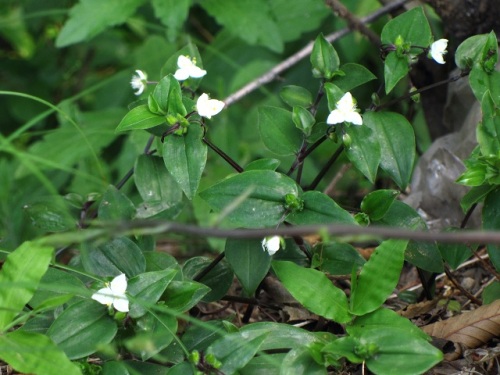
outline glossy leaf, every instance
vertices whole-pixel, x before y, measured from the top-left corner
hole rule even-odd
[[[115,132],[121,132],[133,130],[149,129],[154,127],[165,123],[165,116],[164,116],[150,112],[150,111],[147,105],[139,105],[139,106],[132,108],[125,116],[118,125]]]
[[[294,85],[287,85],[282,88],[280,92],[280,96],[283,101],[291,107],[295,107],[297,106],[307,108],[311,106],[313,99],[312,95],[309,90],[303,87]]]
[[[177,269],[164,269],[166,270],[142,273],[132,278],[128,282],[128,286],[127,291],[133,298],[130,308],[129,315],[133,318],[138,318],[142,316],[146,313],[148,307],[156,303],[165,291],[168,285],[177,273]]]
[[[255,291],[266,275],[270,267],[272,257],[265,251],[262,250],[261,240],[227,239],[225,249],[225,257],[247,294],[251,296]]]
[[[500,71],[494,71],[490,73],[486,73],[482,68],[478,66],[474,66],[471,71],[469,75],[469,83],[472,90],[476,99],[482,102],[484,98],[486,92],[489,91],[494,103],[498,105],[500,102]]]
[[[130,219],[134,216],[136,211],[134,205],[126,195],[120,191],[114,186],[110,185],[103,194],[102,199],[99,205],[98,214],[99,218],[103,220],[117,221]]]
[[[69,359],[76,359],[85,357],[96,352],[100,345],[109,343],[115,336],[117,332],[117,326],[115,321],[109,315],[106,307],[94,301],[88,300],[84,300],[70,306],[61,314],[56,319],[46,334],[66,353]]]
[[[124,273],[129,278],[144,272],[145,268],[145,261],[144,256],[140,248],[132,241],[125,237],[119,237],[98,246],[87,243],[83,243],[81,249],[81,257],[84,268],[87,272],[103,277],[115,276],[119,274]]]
[[[299,189],[294,181],[283,174],[267,170],[258,170],[244,172],[226,179],[201,192],[200,195],[212,208],[218,212],[224,211],[227,221],[234,225],[248,227],[265,227],[277,225],[285,212],[285,195],[290,194],[298,197]]]
[[[458,244],[444,243],[438,243],[437,245],[441,254],[442,258],[447,262],[451,269],[455,269],[465,261],[473,255],[470,244],[456,243]],[[459,229],[452,229],[448,232],[457,232]]]
[[[290,213],[286,219],[289,222],[296,225],[320,224],[327,223],[337,223],[357,225],[357,224],[353,217],[348,212],[343,209],[332,199],[325,194],[317,191],[308,191],[300,196],[304,203],[304,208],[300,211]]]
[[[482,122],[479,123],[476,132],[477,138],[482,154],[486,156],[497,154],[500,147],[500,119],[498,116],[498,106],[500,103],[495,103],[489,91],[486,91],[482,99],[481,106],[483,116],[482,117]]]
[[[296,128],[292,120],[292,113],[281,108],[266,106],[258,108],[258,125],[261,138],[264,144],[269,150],[278,155],[293,155],[300,149],[303,139],[302,132]]]
[[[261,347],[261,350],[269,350],[293,348],[298,348],[304,346],[308,346],[318,341],[318,337],[312,332],[290,325],[271,322],[258,322],[243,326],[240,330],[241,333],[250,332],[252,336],[257,336],[261,333],[268,333]]]
[[[319,243],[313,250],[313,261],[314,267],[322,271],[327,272],[332,275],[347,275],[351,274],[352,270],[359,268],[365,264],[365,260],[354,247],[347,243],[335,242],[331,242],[329,243]]]
[[[366,126],[350,126],[345,128],[345,133],[350,137],[351,143],[345,150],[347,156],[350,161],[370,182],[374,183],[375,181],[379,165],[381,161],[381,148],[377,138],[372,129]]]
[[[204,296],[210,292],[210,288],[205,285],[198,282],[190,281],[172,281],[168,286],[162,298],[162,299],[166,301],[166,305],[170,308],[176,311],[181,312],[187,311],[197,304]]]
[[[312,128],[315,123],[315,119],[313,115],[305,108],[296,106],[297,107],[293,107],[292,119],[296,127],[304,133],[304,135],[308,136],[311,134]]]
[[[275,171],[278,167],[280,165],[280,161],[278,159],[270,158],[266,158],[262,159],[259,159],[252,162],[251,162],[245,166],[245,171],[256,170],[270,170]]]
[[[483,49],[485,45],[488,38],[488,34],[483,34],[481,35],[475,35],[468,38],[459,45],[455,53],[455,63],[459,68],[463,70],[472,68],[474,65],[479,64]]]
[[[27,374],[48,375],[58,374],[73,375],[80,375],[82,374],[78,366],[70,361],[63,351],[55,345],[47,336],[36,333],[28,332],[17,330],[0,336],[0,358],[14,368],[16,371]]]
[[[53,253],[53,248],[40,245],[35,242],[25,242],[14,251],[8,255],[0,271],[0,331],[3,331],[22,310],[35,293],[36,290],[52,259]]]
[[[167,169],[184,192],[188,199],[192,199],[197,191],[206,162],[207,158],[207,147],[202,141],[203,129],[195,124],[191,124],[186,135],[180,136],[174,134],[166,137],[163,146],[163,159]]]
[[[330,44],[321,33],[316,39],[314,43],[312,53],[311,51],[310,61],[313,68],[313,75],[318,78],[323,78],[327,80],[331,79],[336,71],[338,70],[340,61],[337,53],[331,43]]]
[[[389,175],[400,188],[404,190],[408,184],[411,177],[416,153],[415,138],[414,132],[412,126],[402,115],[391,112],[366,112],[363,118],[366,125],[372,129],[380,144],[381,156],[380,167],[389,174]]]
[[[369,216],[371,220],[375,221],[380,220],[384,217],[387,212],[396,198],[399,194],[398,190],[383,189],[381,190],[377,190],[370,193],[365,196],[362,201],[360,207],[362,211]]]
[[[253,335],[249,337],[248,333],[243,333],[238,332],[226,335],[211,345],[207,350],[207,354],[213,354],[222,364],[221,368],[219,369],[222,373],[233,374],[239,369],[243,368],[250,360],[258,352],[268,333],[263,333],[259,335]]]
[[[171,203],[182,201],[182,191],[179,186],[168,172],[163,161],[160,157],[149,155],[140,155],[137,159],[134,169],[134,180],[139,193],[144,201],[149,202],[165,201]]]
[[[340,69],[345,75],[339,75],[334,77],[333,83],[343,91],[347,92],[363,84],[378,78],[366,68],[362,65],[357,64],[353,63],[348,63],[341,66]]]
[[[210,302],[218,300],[227,293],[233,281],[234,274],[230,267],[224,261],[220,262],[200,279],[198,281],[209,287],[212,290],[204,296],[202,300],[205,302]],[[212,263],[212,259],[205,257],[193,257],[185,262],[183,269],[184,276],[188,279],[193,279],[201,272]]]
[[[172,74],[168,74],[159,81],[150,97],[149,104],[149,110],[153,113],[160,115],[178,115],[185,116],[187,113],[186,109],[183,104],[182,97],[182,93],[179,82],[174,78]]]
[[[352,319],[348,311],[347,297],[342,290],[334,286],[324,273],[313,269],[301,267],[292,262],[284,261],[272,261],[272,267],[276,274],[285,287],[292,295],[296,299],[306,308],[312,312],[339,323],[346,323]]]
[[[366,263],[357,277],[356,288],[352,291],[351,300],[350,312],[355,315],[363,315],[375,310],[381,306],[397,285],[404,261],[404,254],[408,241],[404,240],[386,240],[379,245]]]
[[[495,186],[489,185],[480,185],[482,186],[473,187],[463,196],[460,202],[461,207],[465,214],[474,204],[475,204],[480,202],[484,200],[484,199],[491,191],[495,189]]]
[[[327,371],[324,365],[317,363],[311,355],[310,348],[305,347],[294,349],[288,352],[283,361],[280,374],[309,375],[327,375]]]

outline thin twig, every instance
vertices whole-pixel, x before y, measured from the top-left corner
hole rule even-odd
[[[347,21],[350,29],[358,31],[369,39],[371,43],[378,47],[381,45],[381,40],[379,36],[365,25],[365,23],[358,18],[349,11],[340,1],[336,0],[326,0],[325,3],[336,13],[342,18]]]
[[[314,42],[310,42],[304,47],[293,55],[280,63],[264,74],[243,87],[223,100],[227,107],[233,104],[260,87],[272,81],[283,72],[296,64],[303,59],[307,57],[311,54]],[[361,23],[369,23],[390,12],[401,7],[411,0],[398,0],[382,7],[376,11],[365,17],[361,18]],[[346,35],[350,32],[349,28],[345,28],[326,36],[326,40],[331,43]]]
[[[242,173],[244,170],[238,163],[210,141],[205,137],[202,138],[202,139],[204,143],[220,156],[229,164],[239,173]]]
[[[314,190],[326,174],[328,171],[338,158],[344,149],[344,144],[340,145],[332,156],[327,162],[321,170],[313,181],[305,190]]]
[[[480,306],[482,305],[482,301],[481,301],[463,287],[456,279],[453,274],[448,265],[444,264],[444,270],[449,280],[453,283],[455,287],[461,291],[467,298],[476,304]]]

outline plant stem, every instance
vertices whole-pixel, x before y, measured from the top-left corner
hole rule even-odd
[[[334,163],[338,158],[344,149],[344,144],[340,145],[332,156],[318,174],[311,184],[303,190],[314,190],[323,178]]]
[[[204,136],[202,139],[203,142],[215,152],[220,156],[229,164],[239,173],[241,173],[245,170],[229,156],[211,142]]]

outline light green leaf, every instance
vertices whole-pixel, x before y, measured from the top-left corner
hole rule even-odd
[[[365,264],[365,260],[354,247],[347,243],[335,242],[324,243],[320,242],[313,250],[313,263],[315,268],[333,275],[347,275],[351,273],[353,269],[359,268]]]
[[[389,174],[389,175],[403,191],[409,183],[412,173],[416,153],[415,138],[414,132],[412,126],[402,115],[392,112],[366,112],[363,118],[366,125],[371,128],[378,139],[380,145],[381,155],[380,167]]]
[[[282,88],[279,95],[283,101],[287,104],[292,107],[298,106],[306,108],[311,107],[313,99],[312,95],[309,90],[303,87],[294,85],[287,85]]]
[[[372,183],[374,183],[381,160],[381,147],[377,138],[372,129],[366,126],[350,126],[345,128],[345,133],[350,137],[351,143],[348,147],[346,145],[346,154],[348,158],[361,173]]]
[[[305,268],[288,261],[273,261],[272,264],[273,269],[280,280],[286,288],[292,295],[296,299],[306,308],[312,312],[339,323],[348,323],[351,319],[350,313],[349,315],[347,298],[344,292],[340,289],[334,286],[324,273],[310,268]]]
[[[25,332],[17,330],[0,336],[0,358],[19,372],[41,375],[63,374],[68,375],[81,375],[81,371],[77,365],[71,362],[61,349],[56,346],[47,336],[36,333],[29,332]]]
[[[217,212],[226,211],[227,219],[232,225],[247,227],[266,227],[277,225],[282,219],[285,212],[285,194],[299,195],[299,188],[293,180],[283,174],[267,170],[255,170],[244,172],[226,179],[201,192],[200,196]]]
[[[181,87],[178,81],[174,78],[172,74],[168,74],[159,81],[148,100],[148,106],[150,111],[159,115],[178,115],[185,116],[187,113],[186,109],[183,104]]]
[[[327,375],[327,371],[325,365],[317,363],[311,354],[311,349],[306,347],[303,347],[294,349],[288,352],[283,361],[280,372],[280,375],[286,375],[290,374],[299,375]]]
[[[395,190],[385,189],[380,189],[372,192],[366,195],[363,199],[360,206],[361,210],[370,217],[370,220],[374,221],[381,220],[385,215],[398,195],[399,195],[399,191]]]
[[[328,42],[322,34],[319,34],[314,43],[312,52],[311,53],[310,60],[312,67],[313,75],[318,78],[323,78],[327,80],[331,79],[334,75],[334,73],[338,70],[340,62],[338,55],[332,44]]]
[[[262,250],[261,240],[227,239],[225,249],[225,258],[230,265],[238,279],[248,295],[253,295],[255,291],[266,275],[270,267],[271,262],[271,258],[267,252]]]
[[[479,64],[483,49],[488,39],[488,34],[483,34],[481,35],[475,35],[470,37],[461,43],[458,47],[455,53],[455,63],[459,68],[463,70],[472,68],[475,65]]]
[[[386,240],[378,246],[363,267],[357,279],[356,286],[352,293],[351,300],[350,312],[355,315],[363,315],[375,310],[381,306],[386,299],[393,291],[396,286],[399,279],[404,260],[404,255],[408,240]]]
[[[109,343],[115,336],[117,332],[117,327],[116,323],[108,313],[107,307],[91,300],[86,300],[73,304],[61,313],[56,319],[48,331],[47,334],[66,354],[70,359],[76,359],[85,357],[96,352],[100,345]]]
[[[121,132],[133,130],[145,129],[149,129],[154,127],[165,123],[165,116],[164,116],[150,112],[148,105],[140,105],[130,110],[121,121],[117,127],[115,132]]]
[[[292,120],[292,113],[281,108],[266,106],[258,108],[259,119],[258,121],[259,131],[264,145],[271,151],[279,155],[293,155],[300,149],[303,138],[302,132],[296,128]]]
[[[107,0],[103,2],[99,0],[80,0],[70,11],[70,17],[59,34],[56,40],[56,47],[61,48],[76,43],[89,40],[108,28],[108,27],[124,23],[136,10],[145,0]]]
[[[258,336],[262,333],[269,333],[262,345],[260,350],[272,350],[279,349],[296,348],[310,345],[313,343],[318,341],[318,337],[312,332],[290,325],[271,322],[257,322],[259,323],[254,323],[243,326],[240,330],[241,333],[248,332],[252,332],[252,336]]]
[[[187,198],[191,200],[196,194],[207,159],[207,147],[202,141],[203,129],[195,124],[190,124],[187,134],[180,136],[173,134],[165,138],[163,146],[163,159],[167,169],[184,192]]]
[[[155,12],[155,16],[159,18],[163,24],[167,27],[167,34],[170,42],[174,42],[183,24],[187,18],[190,6],[192,2],[191,0],[152,0],[152,4]]]
[[[39,245],[35,242],[25,242],[19,247],[7,256],[6,260],[0,271],[0,331],[3,331],[20,312],[33,296],[37,288],[42,277],[47,270],[53,255],[53,248]]]

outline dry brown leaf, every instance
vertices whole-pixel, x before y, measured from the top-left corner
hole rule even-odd
[[[500,299],[491,304],[480,307],[474,311],[466,312],[446,320],[431,324],[422,328],[425,332],[431,336],[439,338],[446,339],[455,343],[459,343],[469,348],[475,348],[486,343],[495,337],[500,336]]]
[[[411,304],[407,306],[403,309],[397,312],[400,315],[408,319],[412,319],[419,316],[427,313],[436,307],[438,300],[440,299],[436,298],[432,300],[427,300],[419,303]]]

